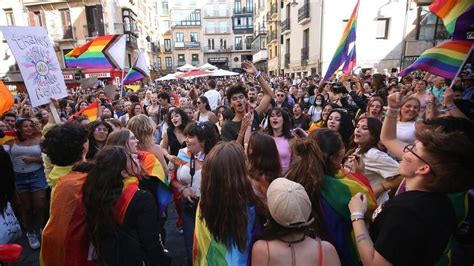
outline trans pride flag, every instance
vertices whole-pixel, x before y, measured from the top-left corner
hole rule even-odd
[[[123,81],[123,84],[128,84],[146,77],[150,77],[150,74],[145,57],[143,53],[140,53],[136,61],[125,77]]]
[[[403,70],[400,74],[401,77],[417,69],[420,69],[439,76],[452,80],[454,79],[458,71],[462,66],[466,58],[474,45],[474,42],[470,41],[448,40],[432,48],[425,50],[415,62]]]
[[[357,17],[359,5],[359,1],[358,1],[347,24],[337,48],[329,66],[324,77],[322,81],[328,80],[335,71],[344,63],[343,72],[346,74],[350,73],[354,66],[356,61],[356,53],[355,49]]]
[[[103,36],[99,36],[91,40],[85,44],[79,47],[77,47],[65,55],[65,63],[68,68],[91,68],[95,69],[102,68],[118,68],[123,69],[125,64],[125,47],[126,41],[124,35],[107,35]]]

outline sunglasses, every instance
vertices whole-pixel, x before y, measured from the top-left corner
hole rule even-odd
[[[430,166],[431,172],[435,175],[433,168],[430,163],[429,163],[416,153],[415,152],[414,150],[416,146],[414,145],[416,144],[409,144],[405,146],[403,150],[404,153],[410,152],[411,153],[420,160],[429,166]]]
[[[285,95],[283,94],[277,94],[276,97],[285,97]]]

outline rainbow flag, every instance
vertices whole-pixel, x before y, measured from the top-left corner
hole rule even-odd
[[[0,83],[0,116],[4,113],[10,110],[14,103],[14,98],[12,94],[1,80]]]
[[[129,71],[125,77],[123,81],[124,84],[128,84],[146,77],[150,77],[150,74],[146,60],[146,59],[143,53],[140,53],[132,68]]]
[[[0,138],[0,145],[4,145],[7,142],[16,138],[16,131],[12,131],[14,130],[10,131],[4,131],[4,137]]]
[[[473,7],[474,3],[472,0],[435,0],[429,7],[430,11],[437,16],[442,19],[447,31],[452,34],[453,34],[458,26],[458,22],[462,22],[460,24],[469,23],[469,20],[458,21],[458,19],[461,15],[467,11],[471,12],[471,16],[474,11]],[[472,16],[470,18],[470,22],[472,25]]]
[[[162,166],[160,162],[154,154],[144,151],[139,151],[138,155],[140,163],[145,172],[145,175],[149,177],[155,177],[160,181],[157,187],[156,196],[159,206],[160,213],[163,213],[171,202],[173,195],[170,188],[170,183],[169,179],[165,174]]]
[[[323,182],[321,189],[321,196],[320,200],[324,231],[327,233],[328,239],[335,247],[341,260],[342,265],[359,265],[359,257],[355,241],[353,237],[352,226],[348,204],[352,197],[360,191],[368,196],[368,205],[366,214],[366,221],[370,220],[373,212],[377,206],[377,202],[374,194],[366,177],[356,174],[350,173],[340,170],[336,176],[325,176]]]
[[[69,122],[73,120],[75,116],[76,117],[82,115],[86,116],[90,122],[92,122],[98,119],[99,111],[99,106],[97,101],[87,106],[87,107],[80,111],[75,113],[75,114],[68,119]]]
[[[104,36],[99,36],[81,46],[74,49],[65,55],[65,63],[68,68],[118,68],[123,69],[125,64],[125,44],[126,44],[124,35],[106,35]]]
[[[246,265],[250,265],[250,255],[253,243],[254,243],[257,230],[258,230],[257,223],[256,211],[254,207],[248,207],[247,212],[247,241],[245,251],[240,251],[230,238],[226,243],[218,242],[213,236],[207,227],[205,221],[199,217],[201,217],[199,204],[198,204],[194,234],[193,257],[193,265],[197,266],[218,265],[223,266]]]
[[[344,63],[343,72],[347,74],[351,71],[355,64],[356,58],[356,54],[355,49],[357,17],[359,5],[359,1],[358,1],[353,11],[344,31],[337,48],[332,59],[324,77],[322,81],[328,80],[335,71]]]
[[[432,48],[425,50],[415,62],[403,70],[400,74],[401,77],[417,69],[420,69],[439,76],[453,80],[461,66],[468,55],[474,44],[474,42],[468,41],[448,40]]]

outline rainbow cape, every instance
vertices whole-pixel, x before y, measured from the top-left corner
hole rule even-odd
[[[140,151],[138,155],[140,163],[144,171],[146,176],[150,177],[154,177],[159,180],[156,193],[155,197],[156,197],[159,204],[160,213],[164,212],[172,200],[172,193],[170,189],[170,183],[169,179],[165,174],[161,164],[154,154],[144,151]]]
[[[429,7],[430,11],[437,16],[442,19],[447,31],[452,34],[456,31],[458,27],[464,28],[467,22],[468,27],[473,23],[472,19],[474,3],[472,0],[435,0]],[[470,20],[464,19],[459,19],[466,11],[469,17],[470,15]]]
[[[70,122],[75,118],[73,117],[77,117],[81,115],[86,116],[90,122],[94,121],[98,119],[99,111],[99,106],[97,101],[93,103],[87,106],[87,107],[71,116],[68,120]]]
[[[432,48],[425,50],[415,62],[403,70],[399,75],[403,76],[415,70],[420,69],[439,76],[453,80],[461,66],[468,55],[474,44],[474,42],[468,41],[448,40]]]
[[[255,207],[248,207],[247,212],[247,241],[245,251],[240,251],[238,247],[237,247],[230,238],[226,243],[218,242],[213,236],[207,227],[205,221],[200,218],[200,208],[198,203],[194,233],[193,258],[193,266],[199,266],[216,265],[223,266],[246,265],[250,265],[250,255],[253,244],[256,239],[257,229],[258,231],[257,223],[257,219]]]
[[[146,60],[146,59],[143,53],[140,53],[132,68],[129,71],[125,77],[123,81],[124,84],[128,84],[146,77],[150,77],[150,74]]]
[[[359,0],[354,9],[343,33],[339,43],[324,77],[322,81],[328,80],[335,71],[344,63],[343,72],[346,74],[350,73],[355,64],[356,58],[356,54],[355,49],[357,17],[359,5]]]
[[[77,47],[65,55],[65,63],[68,68],[118,68],[123,69],[125,65],[125,50],[126,40],[124,35],[105,35],[103,36],[99,36],[91,40],[85,44],[79,47]]]
[[[360,191],[368,196],[368,205],[366,214],[366,221],[369,221],[373,212],[377,206],[377,202],[374,194],[366,177],[356,174],[347,172],[340,170],[336,176],[324,176],[323,183],[321,189],[321,195],[320,202],[324,228],[329,238],[327,240],[335,246],[341,260],[342,265],[359,265],[359,256],[357,250],[356,243],[353,236],[351,219],[348,204],[352,197]]]
[[[4,131],[4,135],[5,135],[4,137],[0,138],[0,145],[4,145],[7,142],[16,138],[16,131],[12,131],[14,130],[10,131]]]
[[[0,83],[0,116],[4,113],[10,110],[14,103],[14,98],[12,94],[1,80]]]

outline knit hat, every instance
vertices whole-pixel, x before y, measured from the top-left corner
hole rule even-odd
[[[304,188],[301,184],[291,181],[285,178],[277,178],[269,185],[267,192],[267,201],[269,210],[272,217],[277,223],[284,227],[291,228],[300,228],[311,224],[315,220],[311,217],[312,209],[311,202]]]

